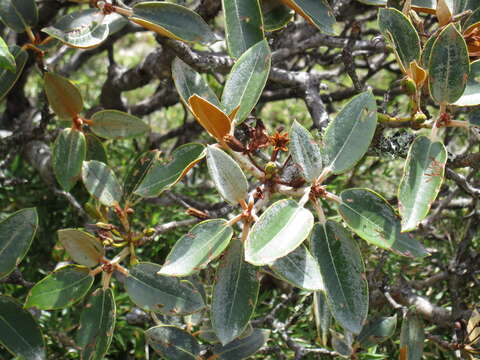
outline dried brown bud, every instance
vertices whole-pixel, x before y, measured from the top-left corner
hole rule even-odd
[[[224,136],[224,138],[225,143],[229,146],[229,148],[236,152],[243,152],[246,150],[243,144],[236,138],[232,135],[228,135]]]

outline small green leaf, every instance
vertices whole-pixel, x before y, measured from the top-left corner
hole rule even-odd
[[[155,2],[140,2],[132,7],[133,16],[128,19],[148,29],[167,37],[188,42],[198,42],[208,44],[217,41],[217,37],[205,22],[200,15],[183,6],[177,4],[164,2]]]
[[[201,294],[190,281],[183,279],[158,275],[161,266],[156,264],[143,262],[138,264],[131,268],[130,272],[125,281],[125,286],[128,294],[134,303],[139,306],[155,312],[170,315],[179,315],[193,313],[204,308],[205,304]]]
[[[270,32],[279,30],[284,27],[293,20],[294,12],[289,8],[282,3],[281,0],[263,0],[261,3],[263,20],[264,24],[264,29],[266,32]]]
[[[287,5],[300,15],[305,18],[306,21],[315,26],[321,31],[334,36],[334,31],[333,27],[336,21],[333,10],[326,0],[281,0]]]
[[[329,308],[325,293],[324,291],[318,291],[314,292],[313,305],[315,320],[317,331],[318,336],[321,340],[322,345],[327,346],[328,341],[329,329],[332,321],[332,317],[331,312]]]
[[[365,270],[359,247],[346,229],[338,223],[331,221],[324,224],[315,224],[310,238],[312,254],[319,264],[326,291],[326,296],[329,307],[335,319],[343,328],[356,334],[360,333],[368,312],[368,286],[365,276]]]
[[[35,235],[38,225],[38,216],[35,208],[30,208],[17,211],[0,222],[0,279],[11,273],[22,260],[28,251]]]
[[[400,62],[401,68],[405,74],[410,67],[410,63],[413,61],[419,61],[421,49],[419,36],[415,28],[409,19],[402,12],[392,8],[379,9],[378,22],[379,28],[386,39],[392,43],[395,52]]]
[[[81,131],[75,129],[67,128],[61,131],[56,140],[53,148],[52,157],[52,165],[54,173],[58,182],[65,191],[70,191],[81,176],[82,164],[86,157],[86,148],[87,148],[85,136]]]
[[[241,335],[252,317],[257,301],[259,285],[255,268],[244,261],[243,246],[241,240],[235,240],[230,247],[226,255],[222,260],[216,273],[212,299],[211,312],[211,317],[212,325],[219,340],[224,345]]]
[[[294,121],[290,131],[290,142],[289,146],[290,152],[295,163],[297,163],[302,169],[303,175],[307,181],[312,182],[319,176],[322,170],[322,159],[320,149],[318,145],[314,140],[310,132],[296,121]]]
[[[274,261],[270,266],[276,275],[295,286],[308,291],[321,291],[325,290],[318,263],[305,246],[302,245],[287,255]]]
[[[224,219],[214,219],[212,220],[207,220],[196,225],[187,233],[177,241],[167,257],[164,264],[159,273],[160,275],[171,276],[186,276],[199,271],[204,268],[213,260],[219,256],[228,245],[233,234],[233,230]]]
[[[427,136],[420,136],[415,139],[410,148],[405,165],[403,177],[400,183],[398,192],[399,206],[399,211],[402,218],[402,232],[414,230],[427,214],[440,189],[443,179],[446,161],[447,161],[447,150],[441,141],[432,142]]]
[[[105,147],[100,139],[93,134],[89,133],[85,134],[86,144],[87,147],[85,161],[94,160],[108,164],[108,158]]]
[[[42,29],[42,31],[71,47],[84,49],[96,47],[106,40],[109,34],[109,26],[103,23],[104,17],[102,11],[95,9],[87,9],[70,13],[60,18],[54,25]]]
[[[425,336],[423,322],[414,311],[409,311],[405,316],[402,323],[400,339],[400,351],[406,352],[405,360],[422,360]]]
[[[428,69],[429,73],[429,84],[430,94],[437,103],[455,103],[463,94],[466,86],[470,69],[469,62],[469,57],[466,43],[461,34],[459,33],[454,24],[448,24],[441,32],[432,47]]]
[[[45,345],[41,331],[30,312],[26,310],[15,300],[6,296],[0,295],[0,344],[14,355],[27,360],[45,360],[46,356]]]
[[[298,247],[305,240],[313,226],[313,216],[311,212],[293,200],[287,199],[278,201],[267,208],[254,225],[251,230],[245,244],[245,258],[247,262],[256,265],[266,265],[271,263],[278,259],[287,255]]]
[[[69,306],[83,298],[93,284],[94,278],[87,267],[72,265],[67,265],[55,271],[38,282],[30,291],[25,304],[26,308],[34,306],[43,310],[50,310],[61,309]]]
[[[38,18],[38,12],[35,0],[2,0],[0,3],[0,16],[2,21],[7,26],[17,32],[23,32],[29,27],[36,25]]]
[[[422,257],[429,254],[420,243],[414,238],[412,234],[401,233],[401,228],[400,219],[396,214],[392,207],[378,194],[368,189],[347,189],[340,194],[342,202],[338,210],[343,219],[354,232],[363,239],[372,244],[394,252],[400,255],[412,257]]]
[[[462,95],[453,105],[460,106],[475,106],[480,105],[480,59],[470,63],[470,70],[465,90]]]
[[[327,164],[334,174],[340,174],[348,170],[356,164],[364,155],[368,149],[374,134],[377,122],[377,111],[375,99],[372,93],[368,91],[360,94],[351,99],[344,107],[333,121],[331,121],[326,131],[324,138],[325,145],[324,152],[328,160]]]
[[[10,52],[14,57],[16,65],[16,70],[13,74],[10,70],[4,69],[0,69],[0,101],[3,100],[8,93],[13,87],[19,78],[22,73],[26,63],[28,59],[28,53],[19,47],[15,46],[9,48]]]
[[[222,360],[240,360],[245,359],[256,353],[267,341],[270,335],[270,330],[258,329],[254,329],[252,333],[248,336],[237,339],[225,345],[216,344],[213,350],[215,356]]]
[[[148,329],[145,333],[146,341],[155,351],[158,354],[163,358],[167,360],[199,360],[200,346],[197,341],[192,335],[176,326],[170,325],[160,325]]]
[[[396,314],[390,317],[381,317],[368,322],[363,328],[357,339],[363,348],[368,348],[376,345],[383,342],[389,338],[394,334],[396,328],[397,322],[397,316]]]
[[[148,131],[149,131],[150,127],[138,118],[127,113],[115,110],[104,110],[95,113],[90,119],[94,122],[91,126],[92,131],[98,136],[108,139],[116,139],[136,137],[143,134]]]
[[[225,20],[225,28],[228,51],[231,57],[238,58],[245,52],[254,45],[263,40],[264,36],[263,29],[263,24],[259,0],[222,0],[223,9]]]
[[[160,156],[160,150],[153,150],[144,153],[139,156],[128,172],[123,186],[124,197],[128,199],[132,197],[134,193],[139,187],[148,172],[159,158]]]
[[[431,53],[433,46],[435,42],[436,38],[435,36],[431,36],[424,45],[421,57],[421,64],[424,69],[425,69],[429,66]]]
[[[47,72],[44,77],[44,85],[47,98],[52,109],[59,118],[67,120],[77,117],[83,108],[83,102],[82,97],[77,87],[67,79],[61,76]]]
[[[171,155],[171,160],[159,159],[152,165],[139,185],[134,192],[134,194],[144,197],[153,197],[157,196],[164,191],[172,187],[185,176],[187,172],[205,156],[203,145],[196,143],[189,143],[176,148]]]
[[[114,173],[108,166],[101,162],[94,160],[83,162],[82,171],[82,180],[87,190],[90,194],[104,205],[109,206],[113,206],[119,203],[122,197],[122,189]]]
[[[8,70],[13,73],[17,72],[16,71],[16,67],[15,58],[11,53],[7,45],[4,40],[0,36],[0,68]]]
[[[215,184],[218,191],[225,200],[232,204],[236,204],[240,201],[246,199],[248,190],[248,182],[243,172],[238,164],[225,152],[213,146],[209,146],[207,149],[207,164],[210,175]]]
[[[99,264],[100,260],[104,257],[105,251],[103,246],[99,239],[88,233],[77,229],[62,229],[57,232],[59,240],[67,252],[74,261],[82,265],[89,267],[93,267]]]
[[[271,55],[267,40],[262,40],[244,52],[232,68],[224,88],[222,96],[222,102],[225,107],[226,113],[231,114],[239,105],[240,107],[236,115],[236,124],[242,123],[245,120],[257,103],[265,86],[270,71],[271,61]]]
[[[177,56],[172,63],[172,76],[177,90],[184,104],[188,107],[190,107],[189,102],[189,98],[195,94],[207,100],[219,108],[222,107],[217,97],[206,81],[205,81],[201,75],[179,58]]]
[[[76,337],[76,343],[82,348],[81,355],[81,359],[98,360],[103,360],[112,340],[115,325],[116,307],[112,290],[108,289],[98,289],[91,294],[81,314],[80,325]]]

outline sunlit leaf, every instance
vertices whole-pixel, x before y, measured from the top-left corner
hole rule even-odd
[[[411,310],[404,316],[402,323],[400,339],[400,348],[405,349],[406,355],[405,360],[420,360],[423,354],[424,342],[425,336],[423,322],[422,321],[415,312]]]
[[[470,64],[470,70],[465,90],[461,96],[453,105],[460,106],[473,106],[480,105],[480,60],[476,60]]]
[[[145,333],[146,341],[163,359],[170,360],[199,360],[200,346],[197,341],[192,335],[176,326],[170,325],[160,325],[148,329]]]
[[[311,24],[315,26],[320,30],[325,33],[333,35],[334,31],[333,27],[336,21],[333,11],[329,4],[326,0],[282,0],[285,4],[291,8],[297,13],[303,17]]]
[[[75,262],[88,267],[93,267],[99,264],[100,261],[105,254],[105,251],[103,246],[99,239],[87,232],[76,229],[62,229],[57,232],[59,240],[69,255]]]
[[[95,134],[106,139],[115,139],[136,137],[149,131],[150,127],[140,119],[130,114],[115,110],[104,110],[95,113],[90,119],[94,122],[90,127]]]
[[[11,53],[7,45],[4,40],[0,36],[0,68],[8,70],[13,73],[17,72],[16,71],[16,67],[15,58]]]
[[[96,160],[92,160],[83,163],[82,170],[82,179],[86,189],[91,195],[103,204],[107,206],[113,206],[119,203],[122,198],[122,189],[113,171],[105,164]]]
[[[197,120],[204,128],[207,132],[220,142],[222,142],[225,135],[229,134],[231,129],[231,120],[227,114],[213,104],[195,94],[189,98],[189,104],[193,114]]]
[[[312,182],[319,176],[323,168],[321,152],[319,147],[308,130],[306,129],[295,120],[290,131],[290,140],[289,149],[293,159],[301,168],[304,176],[307,181]]]
[[[376,345],[386,340],[392,336],[395,332],[397,321],[397,316],[396,314],[390,317],[382,317],[372,320],[365,324],[362,330],[357,339],[363,348],[368,348]]]
[[[44,85],[46,94],[51,108],[60,119],[71,119],[77,117],[83,108],[83,102],[82,97],[77,87],[67,79],[61,76],[48,72],[44,75]]]
[[[139,187],[148,172],[157,161],[159,160],[161,152],[158,150],[152,150],[142,154],[136,159],[134,163],[130,168],[125,179],[123,186],[124,197],[128,199],[132,197],[134,193]]]

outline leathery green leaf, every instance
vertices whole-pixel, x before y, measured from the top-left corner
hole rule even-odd
[[[115,110],[104,110],[95,113],[90,119],[94,122],[91,126],[92,131],[98,136],[109,139],[132,138],[143,134],[149,131],[150,127],[140,119],[130,114]]]
[[[14,57],[16,65],[16,71],[12,72],[6,69],[0,69],[0,101],[4,99],[5,97],[15,84],[22,73],[25,65],[28,59],[28,53],[17,46],[13,46],[9,48],[11,53]]]
[[[213,328],[219,340],[225,345],[241,335],[253,315],[257,300],[259,288],[259,284],[255,267],[245,262],[244,258],[243,243],[239,240],[235,240],[229,248],[226,255],[222,260],[216,273],[211,308],[211,319]]]
[[[248,190],[248,182],[243,172],[238,164],[225,152],[213,146],[209,146],[207,149],[207,164],[210,175],[215,184],[218,191],[225,200],[232,204],[236,204],[240,201],[246,199]]]
[[[476,60],[470,64],[470,70],[465,90],[461,96],[453,105],[460,106],[473,106],[480,105],[480,60]]]
[[[226,113],[230,114],[235,109],[239,106],[241,106],[236,114],[236,123],[242,123],[248,116],[257,103],[265,86],[270,71],[271,63],[271,55],[267,40],[263,40],[254,45],[241,55],[233,67],[227,80],[222,95],[222,102],[225,107]]]
[[[463,94],[466,86],[470,69],[468,51],[465,41],[456,28],[454,24],[448,24],[441,32],[434,43],[431,51],[428,69],[429,73],[429,85],[430,93],[434,100],[439,103],[455,103]]]
[[[30,291],[26,301],[25,307],[36,307],[43,310],[48,310],[61,309],[69,306],[83,298],[93,284],[94,278],[87,267],[72,265],[67,265],[55,271],[44,278],[35,285]]]
[[[314,140],[310,132],[296,121],[294,121],[290,131],[290,141],[289,148],[293,159],[297,164],[301,166],[304,177],[307,181],[312,182],[319,176],[322,170],[322,159],[320,149],[318,145]]]
[[[196,360],[199,358],[200,350],[200,346],[197,341],[192,335],[176,326],[170,325],[160,325],[148,329],[145,333],[147,343],[163,358],[169,360]]]
[[[419,35],[411,22],[402,12],[392,8],[379,9],[378,21],[379,29],[387,40],[391,42],[397,55],[404,74],[410,67],[410,63],[413,61],[419,61],[421,51]]]
[[[11,273],[22,260],[30,247],[38,227],[38,216],[35,208],[28,208],[17,211],[0,222],[0,279]]]
[[[406,360],[421,360],[423,354],[424,342],[425,338],[424,327],[422,320],[418,316],[415,311],[411,310],[404,316],[402,323],[400,338],[400,352],[406,354],[404,358]]]
[[[94,160],[83,163],[82,170],[82,180],[87,190],[90,194],[104,205],[109,206],[113,206],[119,203],[122,197],[122,189],[114,173],[108,166],[101,162]]]
[[[40,328],[35,321],[31,313],[23,308],[17,301],[12,298],[0,294],[0,344],[14,355],[24,359],[39,360],[46,360],[46,355],[45,346],[42,334]]]
[[[187,233],[178,240],[168,255],[163,266],[159,272],[160,275],[171,276],[186,276],[199,271],[204,268],[213,260],[219,256],[228,245],[233,234],[233,230],[224,219],[214,219],[212,220],[207,220],[196,225]]]
[[[59,19],[56,23],[49,27],[42,29],[42,31],[55,38],[67,45],[72,47],[85,49],[94,47],[99,45],[106,40],[109,34],[109,26],[103,23],[104,16],[101,10],[97,9],[87,9],[70,13]]]
[[[207,100],[219,108],[223,108],[219,100],[211,88],[201,75],[179,58],[177,56],[172,63],[172,76],[177,90],[184,104],[189,108],[189,98],[195,94]]]
[[[343,328],[357,335],[361,330],[368,313],[368,285],[365,276],[365,269],[359,248],[347,230],[337,222],[328,221],[324,224],[315,224],[310,239],[312,254],[318,262],[324,283],[326,298],[333,316]]]
[[[328,340],[329,329],[331,324],[332,317],[331,312],[329,308],[325,293],[324,291],[319,291],[315,292],[314,291],[313,307],[317,332],[318,336],[321,340],[322,345],[327,346]]]
[[[113,337],[113,333],[115,325],[116,307],[112,290],[108,288],[106,289],[98,289],[91,294],[82,312],[80,320],[80,325],[76,337],[76,342],[81,348],[81,359],[98,360],[103,359],[109,347]]]
[[[237,339],[225,345],[216,344],[212,352],[220,359],[223,360],[240,360],[245,359],[257,352],[267,341],[270,335],[270,330],[260,329],[254,329],[252,333],[248,336]]]
[[[311,212],[298,204],[296,201],[290,199],[282,200],[276,202],[266,209],[257,222],[253,225],[245,244],[245,257],[246,261],[254,265],[267,265],[278,259],[287,255],[298,247],[305,240],[313,226],[313,216]]]
[[[0,17],[2,21],[7,26],[17,32],[23,32],[29,27],[36,25],[38,18],[38,12],[35,0],[2,0],[0,3]]]
[[[59,241],[62,244],[66,251],[75,262],[88,267],[93,267],[99,264],[100,261],[105,254],[105,251],[103,246],[99,239],[87,232],[76,229],[62,229],[57,232]]]
[[[369,90],[356,96],[349,101],[327,128],[324,138],[324,153],[327,159],[328,166],[334,174],[340,174],[346,171],[355,165],[365,154],[372,140],[377,124],[377,111],[375,99],[373,95]]]
[[[307,20],[311,24],[317,27],[321,31],[328,34],[334,35],[333,27],[336,21],[333,11],[329,4],[326,0],[282,0],[284,3]]]
[[[391,337],[394,333],[396,328],[397,322],[397,316],[396,314],[390,317],[382,317],[374,319],[365,324],[362,330],[357,339],[363,348],[368,348],[376,345],[386,340]]]
[[[159,159],[161,154],[159,150],[153,150],[144,153],[139,156],[129,170],[125,179],[123,187],[124,197],[128,199],[132,197],[134,192],[136,191],[148,172],[155,163]]]
[[[399,186],[398,194],[399,204],[399,211],[402,218],[401,225],[401,231],[410,231],[416,229],[419,223],[424,219],[428,212],[439,191],[443,181],[445,165],[447,160],[447,152],[445,147],[442,142],[438,141],[432,142],[427,136],[420,136],[415,139],[410,148],[405,165],[403,176]]]
[[[157,159],[150,168],[141,182],[135,190],[134,194],[144,197],[154,197],[173,186],[185,176],[187,172],[205,156],[203,145],[196,143],[189,143],[176,148],[171,155],[171,159]]]
[[[279,30],[285,26],[293,20],[294,12],[279,0],[261,0],[262,15],[264,24],[264,30],[267,32]]]
[[[239,58],[245,52],[255,44],[263,40],[264,36],[263,29],[263,23],[259,0],[222,0],[223,9],[225,20],[225,24],[226,40],[229,54],[234,58]]]
[[[16,71],[16,67],[15,58],[11,53],[7,45],[4,40],[0,36],[0,68],[8,70],[13,73],[17,72]]]
[[[412,234],[405,233],[401,233],[401,226],[400,219],[396,214],[394,210],[381,196],[369,189],[349,189],[342,192],[340,196],[342,201],[338,208],[338,210],[343,219],[354,232],[363,239],[372,244],[391,251],[400,255],[412,257],[422,257],[427,255],[428,253],[421,244],[414,238]]]
[[[108,158],[105,147],[100,139],[96,135],[89,133],[85,134],[86,144],[87,147],[85,160],[87,161],[92,160],[96,160],[108,164]]]
[[[200,15],[183,6],[177,4],[164,2],[150,2],[140,2],[132,7],[133,15],[128,19],[148,29],[167,37],[188,42],[198,42],[208,44],[216,41],[217,37],[205,22]]]
[[[83,102],[82,97],[77,87],[69,80],[61,76],[47,72],[44,77],[44,85],[47,98],[52,109],[59,118],[69,120],[76,117],[83,110]]]
[[[70,128],[66,128],[61,131],[57,137],[53,148],[52,157],[52,165],[55,176],[64,191],[70,191],[74,186],[81,175],[82,165],[86,157],[86,140],[82,131]]]
[[[136,265],[130,269],[130,272],[125,281],[125,286],[128,294],[134,303],[143,308],[159,313],[170,315],[180,315],[193,313],[203,309],[205,305],[202,295],[199,291],[189,280],[159,275],[158,274],[162,266],[156,264],[143,262]]]
[[[302,245],[284,257],[277,259],[269,266],[277,276],[295,286],[308,291],[321,291],[325,290],[318,263],[305,246]]]

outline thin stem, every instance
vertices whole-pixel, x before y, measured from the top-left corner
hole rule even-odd
[[[328,167],[324,168],[319,176],[316,180],[316,184],[321,185],[326,178],[330,175],[332,171],[331,167]]]
[[[237,215],[228,221],[227,224],[228,226],[232,226],[240,221],[244,217],[243,213],[241,213]]]
[[[337,204],[341,204],[343,203],[342,199],[338,196],[332,193],[328,192],[327,192],[325,196],[325,198],[333,201],[339,203]]]
[[[241,239],[242,243],[246,243],[245,242],[249,234],[250,230],[250,221],[248,220],[244,222],[244,226],[243,226]]]
[[[36,42],[36,38],[32,31],[30,27],[27,26],[25,29],[25,33],[26,32],[29,39],[32,44],[35,44]]]
[[[304,193],[302,197],[299,202],[299,205],[303,207],[308,202],[311,189],[311,187],[307,187],[306,189],[305,187]]]
[[[113,272],[103,272],[102,275],[102,282],[101,280],[102,288],[105,290],[109,288],[110,282]]]
[[[129,17],[133,16],[133,11],[128,9],[126,9],[116,6],[112,6],[113,11],[114,11],[119,14]]]
[[[431,134],[430,135],[430,139],[433,141],[437,141],[438,137],[438,130],[440,126],[440,122],[444,113],[446,112],[446,102],[445,104],[444,102],[440,104],[440,107],[439,114],[435,122],[432,126]]]
[[[320,203],[316,200],[316,199],[312,201],[313,206],[315,209],[317,213],[318,219],[320,224],[322,224],[322,225],[326,223],[326,219],[325,214],[322,207]]]

